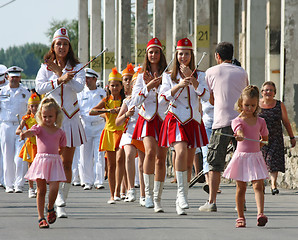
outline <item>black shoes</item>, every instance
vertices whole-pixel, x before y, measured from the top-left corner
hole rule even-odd
[[[271,190],[272,195],[279,194],[279,190],[276,188],[272,189]]]

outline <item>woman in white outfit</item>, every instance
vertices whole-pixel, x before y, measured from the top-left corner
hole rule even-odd
[[[186,215],[185,209],[189,208],[187,197],[188,193],[188,187],[190,179],[194,156],[196,148],[206,145],[208,141],[204,125],[201,119],[201,115],[199,111],[199,97],[205,100],[209,99],[210,95],[204,79],[204,74],[195,70],[194,56],[191,41],[185,38],[178,41],[175,54],[173,68],[171,74],[164,74],[163,76],[159,99],[160,105],[164,102],[169,102],[169,106],[167,115],[163,123],[160,134],[159,145],[166,147],[173,146],[175,150],[175,167],[178,191],[177,190],[176,210],[178,215]]]
[[[57,212],[58,217],[67,217],[65,210],[66,202],[65,202],[71,185],[72,171],[72,163],[75,150],[75,147],[85,143],[86,142],[86,138],[83,126],[79,117],[79,107],[77,98],[77,94],[83,90],[85,83],[85,72],[83,71],[77,72],[82,66],[74,55],[70,42],[66,28],[60,28],[55,32],[50,50],[44,57],[45,63],[41,65],[36,78],[36,91],[40,94],[45,94],[55,89],[50,95],[52,97],[56,100],[61,107],[64,113],[64,118],[62,128],[65,131],[67,139],[67,146],[61,157],[63,162],[65,174],[67,179],[66,183],[62,183],[56,200]]]
[[[166,168],[165,163],[167,151],[167,148],[158,146],[158,141],[160,129],[165,115],[166,106],[160,105],[158,102],[158,93],[160,89],[161,80],[161,76],[166,67],[166,60],[162,50],[162,46],[160,42],[157,38],[153,38],[148,42],[146,52],[145,60],[142,68],[142,72],[138,75],[136,82],[134,86],[132,95],[135,107],[140,107],[139,114],[135,130],[132,137],[134,139],[143,140],[145,150],[144,167],[145,199],[145,206],[148,208],[154,208],[154,212],[163,212],[161,205],[161,198],[165,177]]]

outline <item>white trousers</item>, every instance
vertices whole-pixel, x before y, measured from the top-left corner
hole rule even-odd
[[[99,148],[100,138],[101,132],[104,127],[104,124],[94,125],[89,124],[84,122],[83,125],[85,127],[85,131],[87,139],[87,142],[80,146],[79,172],[80,177],[82,185],[87,183],[92,185],[95,184],[103,184],[104,180],[105,165],[104,152],[98,152]]]
[[[1,122],[1,147],[3,158],[3,171],[4,185],[8,187],[18,187],[16,186],[22,187],[25,182],[24,176],[27,171],[27,163],[23,161],[23,159],[18,156],[23,145],[25,141],[19,141],[19,136],[15,134],[18,124],[15,122]]]

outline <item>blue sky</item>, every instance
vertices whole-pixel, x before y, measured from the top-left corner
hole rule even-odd
[[[0,48],[6,49],[11,46],[18,46],[27,43],[39,43],[50,44],[45,34],[45,32],[49,29],[51,20],[78,19],[78,0],[15,0],[15,1],[1,8],[0,9]],[[0,0],[0,6],[11,1],[12,0]]]

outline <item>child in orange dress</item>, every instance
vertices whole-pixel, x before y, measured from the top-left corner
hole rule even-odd
[[[28,101],[28,109],[27,114],[22,117],[22,120],[19,126],[16,131],[16,134],[19,135],[24,127],[25,127],[25,125],[27,130],[31,128],[33,125],[37,124],[35,117],[40,101],[40,97],[35,93],[33,93],[30,97]],[[37,152],[36,140],[35,136],[32,137],[27,139],[20,152],[19,157],[28,162],[28,167],[29,169],[34,159]],[[33,181],[29,180],[29,184],[28,197],[31,198],[36,198],[36,193],[33,185]]]

